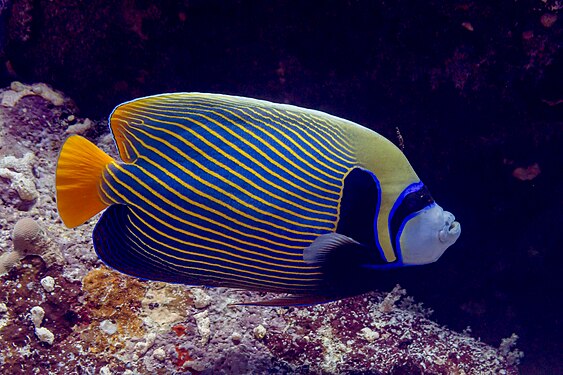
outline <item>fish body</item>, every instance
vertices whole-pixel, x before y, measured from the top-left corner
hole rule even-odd
[[[253,99],[214,94],[174,93],[141,98],[117,106],[110,116],[109,122],[122,162],[114,160],[84,138],[71,136],[62,148],[57,169],[57,197],[60,216],[68,227],[78,226],[101,210],[106,209],[94,230],[93,239],[97,254],[108,265],[124,273],[146,279],[197,285],[224,286],[314,296],[342,296],[363,292],[362,279],[379,270],[433,262],[459,237],[460,227],[451,214],[442,210],[433,200],[401,151],[381,135],[352,122],[322,112]]]

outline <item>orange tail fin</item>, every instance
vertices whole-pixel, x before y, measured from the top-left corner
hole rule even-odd
[[[103,171],[107,164],[115,160],[91,142],[81,136],[73,135],[66,140],[60,152],[56,170],[56,181],[57,205],[60,217],[66,226],[70,228],[75,227],[83,223],[99,212],[106,208],[107,204],[102,201],[99,191]]]

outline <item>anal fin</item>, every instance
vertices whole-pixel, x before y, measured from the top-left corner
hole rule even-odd
[[[283,307],[302,306],[306,306],[325,303],[331,302],[340,298],[322,295],[291,295],[289,296],[276,298],[267,300],[259,301],[254,301],[231,304],[228,306],[251,306],[274,307]]]
[[[130,219],[130,206],[114,204],[105,211],[95,227],[93,235],[94,248],[98,256],[106,265],[123,273],[143,279],[176,283],[194,284],[194,282],[167,266],[161,255],[155,254],[154,250],[150,248],[140,240],[141,235],[157,236],[151,233],[147,227],[142,232],[132,226]]]

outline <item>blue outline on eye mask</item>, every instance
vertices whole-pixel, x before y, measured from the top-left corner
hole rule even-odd
[[[401,193],[394,204],[389,214],[388,221],[388,230],[391,235],[391,221],[396,211],[407,195],[415,192],[420,190],[424,187],[424,183],[420,181],[407,186]],[[402,251],[398,240],[407,221],[421,212],[421,210],[406,217],[403,221],[400,226],[397,234],[395,238],[393,239],[395,247],[395,254],[397,258],[397,262],[402,266]]]

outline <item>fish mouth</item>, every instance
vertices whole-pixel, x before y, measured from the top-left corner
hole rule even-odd
[[[460,231],[461,227],[459,222],[455,221],[454,221],[449,225],[448,230],[448,232],[451,233],[456,233]]]
[[[455,220],[454,215],[446,211],[444,212],[445,220],[445,224],[443,228],[439,232],[439,240],[443,243],[453,244],[459,236],[461,231],[461,226],[459,222]]]

